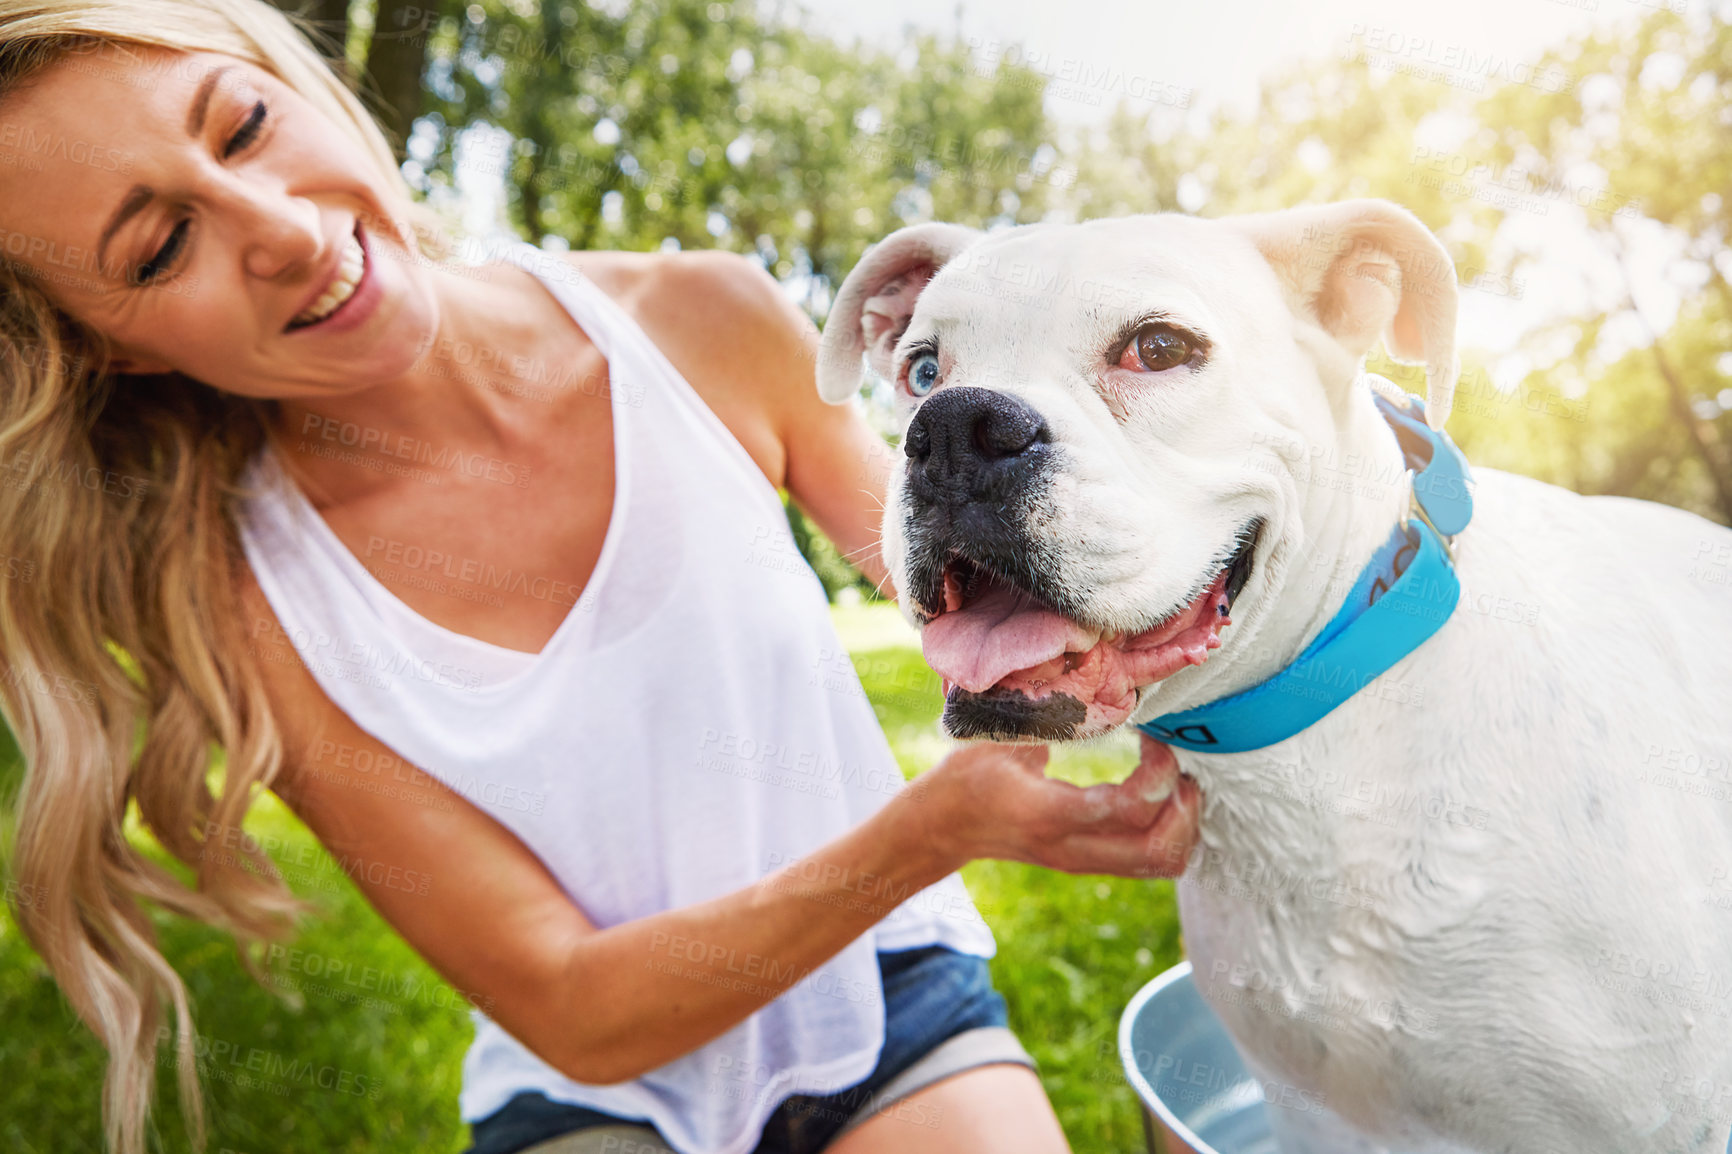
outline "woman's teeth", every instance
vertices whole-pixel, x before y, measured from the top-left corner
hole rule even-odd
[[[364,249],[352,233],[346,238],[336,277],[315,303],[292,320],[298,326],[314,323],[325,318],[351,296],[361,280],[366,267]]]

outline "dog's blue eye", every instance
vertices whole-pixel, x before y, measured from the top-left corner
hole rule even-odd
[[[909,393],[914,396],[920,397],[930,393],[937,382],[938,374],[938,361],[936,355],[929,352],[918,354],[910,363],[907,376]]]

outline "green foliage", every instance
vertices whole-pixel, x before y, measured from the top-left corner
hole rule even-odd
[[[1165,110],[1135,115],[1123,104],[1103,128],[1085,137],[1077,151],[1078,178],[1071,202],[1082,219],[1142,212],[1191,211],[1210,216],[1276,210],[1302,204],[1381,196],[1404,205],[1445,239],[1465,283],[1486,269],[1485,226],[1495,218],[1483,205],[1454,203],[1417,160],[1428,153],[1418,142],[1422,124],[1441,109],[1437,86],[1403,74],[1381,75],[1361,59],[1300,65],[1266,84],[1255,109],[1247,115],[1217,111],[1196,131],[1177,125]]]
[[[1732,215],[1726,194],[1732,177],[1732,29],[1723,10],[1686,17],[1662,7],[1633,29],[1592,35],[1553,51],[1540,65],[1566,73],[1572,83],[1556,92],[1514,85],[1489,96],[1478,108],[1488,161],[1514,183],[1551,203],[1579,208],[1600,257],[1618,270],[1611,306],[1587,313],[1538,340],[1557,338],[1564,352],[1528,376],[1522,386],[1576,385],[1589,413],[1581,429],[1553,431],[1574,448],[1576,487],[1671,502],[1723,521],[1732,520],[1732,420],[1732,265],[1726,249]],[[1676,249],[1661,271],[1682,302],[1669,331],[1656,331],[1652,303],[1638,299],[1632,263],[1639,238],[1657,236]],[[1524,251],[1512,261],[1518,268],[1538,258]]]
[[[247,828],[282,857],[308,863],[285,872],[298,894],[320,901],[322,910],[293,944],[267,956],[276,977],[264,988],[247,976],[231,940],[208,927],[160,916],[155,919],[165,954],[187,982],[193,1001],[213,1153],[258,1154],[289,1150],[367,1151],[460,1151],[465,1130],[456,1113],[462,1055],[472,1033],[466,1002],[379,919],[345,875],[286,808],[267,796],[253,810]],[[0,1036],[0,1149],[48,1154],[100,1154],[99,1094],[105,1057],[99,1043],[78,1022],[9,916],[0,920],[0,992],[7,1028]],[[158,1063],[160,1149],[170,1152],[188,1151],[174,1090],[175,1060],[166,1047]]]
[[[755,253],[781,277],[818,277],[809,301],[821,316],[826,285],[839,280],[868,244],[907,221],[938,218],[977,223],[1035,221],[1046,209],[1053,152],[1042,106],[1043,78],[1009,65],[983,75],[962,44],[929,36],[912,36],[898,52],[840,44],[799,26],[765,21],[748,0],[727,4],[685,0],[630,6],[618,17],[584,3],[509,4],[491,0],[443,22],[433,45],[429,78],[437,140],[420,153],[431,185],[450,183],[458,128],[483,121],[508,133],[512,144],[502,152],[515,222],[532,239],[554,234],[572,246],[647,249],[669,244]]]
[[[880,595],[873,583],[843,557],[840,551],[784,493],[783,502],[794,542],[804,558],[818,576],[828,597],[833,601],[841,588],[856,588],[862,597],[869,600],[880,599]]]
[[[0,722],[0,813],[7,812],[13,804],[16,793],[22,782],[22,759],[16,741],[11,732],[4,724]]]

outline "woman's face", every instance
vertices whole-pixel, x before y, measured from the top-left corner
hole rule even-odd
[[[109,50],[63,58],[0,103],[0,255],[39,274],[36,280],[60,307],[110,338],[121,371],[179,371],[219,389],[255,397],[312,398],[355,392],[404,373],[433,338],[439,315],[431,274],[388,227],[390,197],[361,150],[294,91],[257,66],[223,54],[144,51],[131,60]]]

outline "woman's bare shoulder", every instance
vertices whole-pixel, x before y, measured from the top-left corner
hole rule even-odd
[[[743,320],[774,323],[798,312],[784,307],[785,299],[775,281],[761,265],[742,255],[722,250],[651,252],[591,250],[563,254],[577,269],[642,321],[671,308],[691,319],[738,323]]]
[[[738,438],[775,485],[785,484],[786,458],[781,432],[790,426],[788,411],[816,398],[813,374],[818,331],[762,266],[742,255],[723,251],[656,253],[590,251],[567,254],[578,270],[625,309]]]

